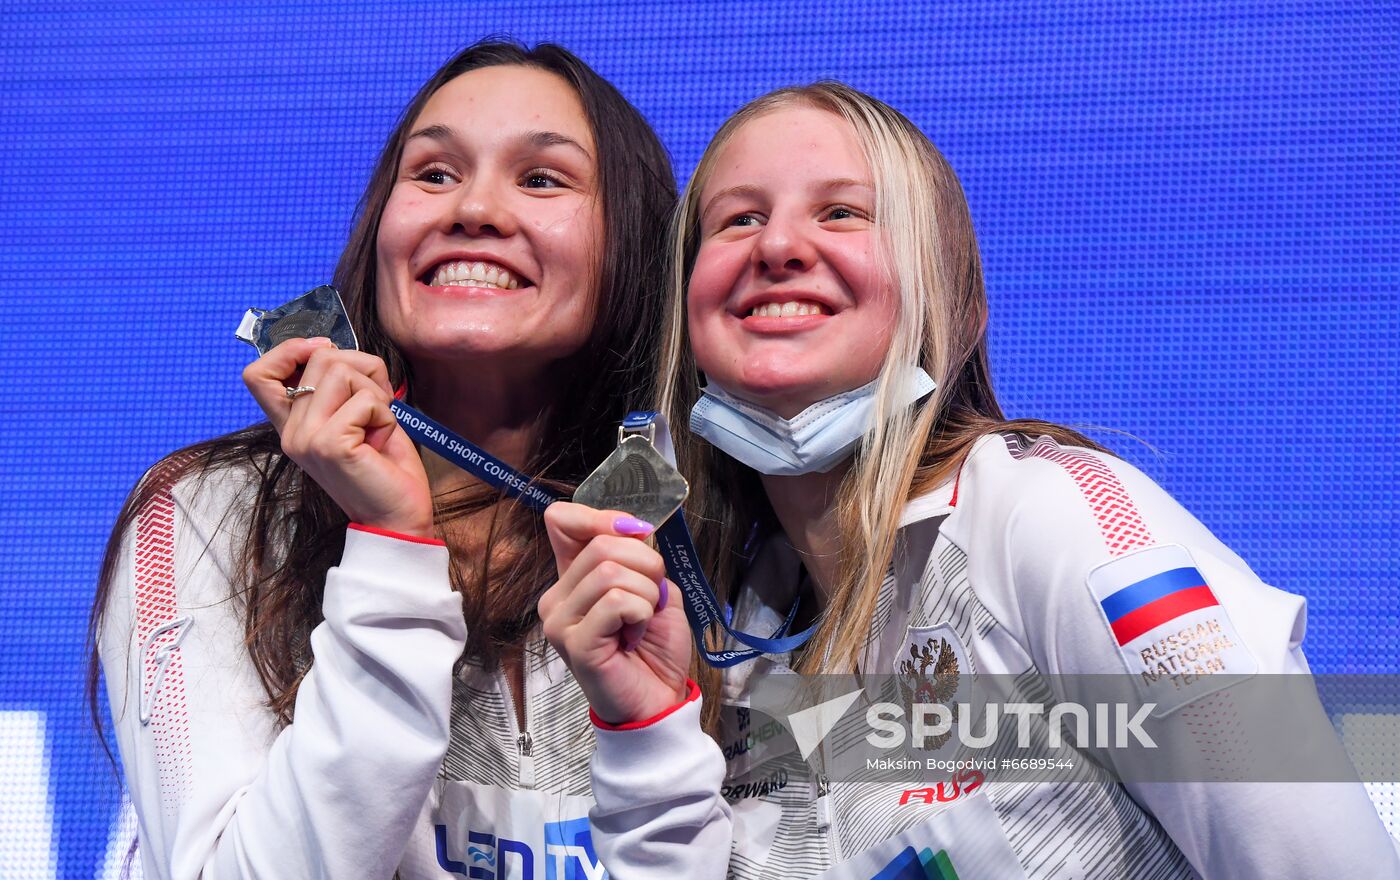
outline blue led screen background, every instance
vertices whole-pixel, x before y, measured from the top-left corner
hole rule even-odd
[[[1309,598],[1308,655],[1318,672],[1384,672],[1400,667],[1395,500],[1400,367],[1400,38],[1396,3],[962,2],[875,5],[855,2],[506,3],[231,3],[212,8],[170,3],[8,3],[0,14],[0,168],[0,363],[11,400],[1,424],[0,762],[12,775],[0,807],[0,877],[101,877],[119,792],[87,720],[82,699],[86,613],[103,544],[124,495],[145,467],[172,448],[253,422],[259,414],[238,380],[251,352],[231,335],[247,306],[271,306],[328,279],[379,146],[418,85],[458,48],[489,33],[563,42],[612,80],[654,121],[683,179],[721,119],[746,100],[776,86],[835,76],[903,108],[945,151],[965,183],[986,261],[995,377],[1008,412],[1109,429],[1094,435],[1155,477],[1271,583]]]

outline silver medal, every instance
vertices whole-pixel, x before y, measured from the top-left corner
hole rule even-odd
[[[676,469],[654,448],[655,424],[646,426],[646,434],[619,427],[619,446],[578,487],[572,500],[596,509],[620,510],[659,528],[680,506],[688,495],[688,483]]]
[[[248,309],[235,333],[237,338],[254,346],[261,355],[286,339],[295,338],[329,337],[340,350],[358,350],[358,342],[341,298],[334,287],[324,285],[272,310]]]

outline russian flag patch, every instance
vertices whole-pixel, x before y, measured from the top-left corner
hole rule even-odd
[[[1184,566],[1150,576],[1122,588],[1099,602],[1119,645],[1125,645],[1145,633],[1190,612],[1219,604],[1197,568]]]
[[[1257,665],[1212,589],[1186,549],[1178,545],[1158,545],[1124,555],[1089,572],[1088,585],[1141,699],[1158,704],[1151,714],[1159,718],[1203,696],[1222,689],[1257,671]]]

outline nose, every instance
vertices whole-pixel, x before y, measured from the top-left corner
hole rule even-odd
[[[775,216],[770,218],[760,234],[754,252],[755,266],[760,273],[766,275],[786,275],[809,270],[816,261],[816,250],[802,227],[800,221]]]
[[[453,232],[459,231],[470,237],[507,237],[516,231],[517,223],[502,184],[485,174],[479,173],[460,187],[456,202],[450,218]]]

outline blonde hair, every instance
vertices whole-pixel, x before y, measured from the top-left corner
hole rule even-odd
[[[876,416],[836,494],[836,514],[843,539],[836,583],[817,630],[797,664],[798,672],[842,672],[860,669],[880,587],[892,559],[899,518],[906,500],[951,478],[976,440],[992,430],[1047,434],[1065,442],[1099,448],[1076,432],[1041,421],[1006,421],[992,391],[985,339],[988,312],[978,247],[964,194],[955,172],[927,137],[902,114],[882,102],[838,82],[780,89],[754,100],[730,117],[709,144],[682,196],[673,222],[668,324],[664,337],[657,400],[673,426],[680,464],[693,485],[688,510],[704,562],[723,600],[742,578],[743,552],[755,524],[774,523],[756,475],[692,435],[687,429],[689,411],[701,393],[686,322],[685,288],[698,250],[699,200],[725,146],[742,126],[774,110],[803,105],[831,112],[851,125],[870,168],[875,194],[876,225],[884,232],[883,257],[897,289],[899,312],[878,378]],[[898,405],[910,364],[917,364],[936,380],[937,390],[915,407]]]

